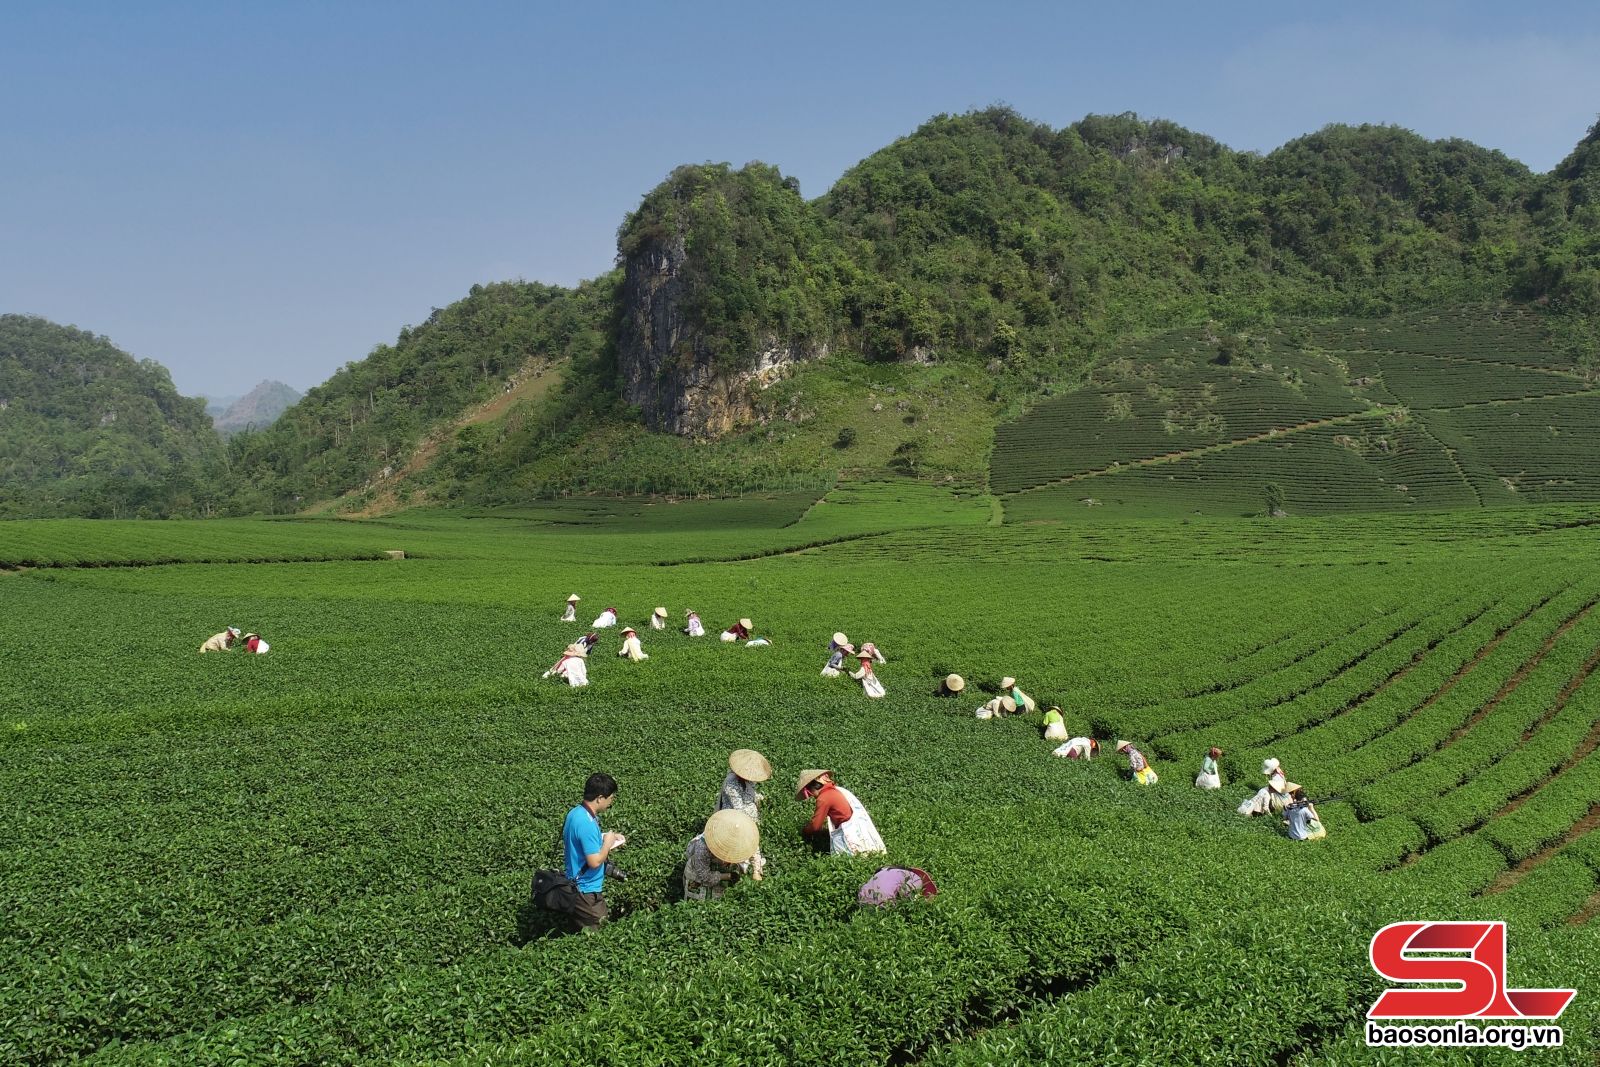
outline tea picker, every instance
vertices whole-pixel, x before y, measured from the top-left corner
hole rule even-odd
[[[684,633],[692,637],[701,637],[705,635],[704,627],[697,613],[691,609],[686,609],[687,624],[683,629]]]
[[[720,810],[709,818],[702,832],[690,841],[686,849],[683,879],[685,899],[701,901],[720,898],[728,885],[741,873],[748,872],[753,880],[760,880],[763,874],[759,859],[759,829],[754,819],[738,810]]]
[[[649,621],[649,625],[652,630],[664,630],[666,627],[666,621],[668,617],[668,611],[666,607],[662,606],[657,606],[651,614]]]
[[[758,783],[768,781],[772,775],[771,763],[759,752],[752,749],[740,749],[731,753],[728,762],[729,770],[722,784],[716,807],[717,811],[736,811],[759,823],[760,817],[758,806],[765,798],[757,789]],[[765,859],[758,851],[750,858],[754,875],[759,878],[765,866]]]
[[[636,630],[630,626],[621,631],[623,643],[617,654],[620,657],[625,657],[631,661],[638,662],[649,658],[648,654],[643,652]]]
[[[845,656],[855,654],[854,647],[843,632],[835,632],[832,636],[829,646],[829,657],[820,674],[824,677],[837,677],[841,674]]]
[[[860,681],[867,697],[877,699],[886,696],[886,689],[874,673],[873,661],[876,650],[870,643],[864,643],[858,655],[859,669],[851,673],[850,678]]]
[[[796,789],[797,799],[815,799],[816,808],[812,818],[803,829],[803,834],[819,844],[825,840],[829,851],[834,854],[855,855],[886,852],[886,848],[868,812],[853,793],[835,783],[831,771],[824,769],[808,769],[801,772]],[[826,839],[820,836],[826,830]]]
[[[576,605],[582,598],[577,594],[573,593],[567,599],[565,611],[560,621],[567,622],[576,622]]]
[[[586,661],[587,651],[580,643],[573,643],[566,647],[561,656],[550,669],[546,670],[541,677],[547,679],[554,676],[564,679],[571,687],[582,687],[588,684]]]
[[[747,639],[753,629],[753,622],[748,618],[742,618],[722,632],[719,636],[721,641],[730,642]]]
[[[223,651],[230,650],[240,636],[241,632],[237,627],[229,626],[225,630],[214,635],[206,640],[199,648],[200,653]]]
[[[951,673],[941,680],[940,684],[933,694],[937,697],[945,698],[959,696],[966,687],[965,679],[959,674]]]
[[[1117,751],[1124,753],[1129,761],[1129,768],[1135,781],[1144,786],[1156,784],[1160,780],[1142,752],[1129,741],[1119,740],[1116,746]]]
[[[1098,752],[1100,747],[1097,740],[1080,736],[1072,739],[1052,750],[1052,756],[1071,759],[1092,759]]]
[[[1223,750],[1212,746],[1203,760],[1200,773],[1196,777],[1195,784],[1198,788],[1209,790],[1217,790],[1221,788],[1221,782],[1219,769],[1217,761],[1223,754]]]
[[[600,615],[591,625],[596,629],[612,627],[616,625],[618,620],[615,606],[609,606]]]

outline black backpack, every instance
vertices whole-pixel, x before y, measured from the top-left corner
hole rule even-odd
[[[578,902],[578,892],[576,883],[562,872],[553,870],[538,870],[533,877],[531,887],[532,900],[538,907],[555,912],[569,914],[576,910]]]

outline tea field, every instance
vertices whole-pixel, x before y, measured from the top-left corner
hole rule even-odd
[[[1600,781],[1600,510],[1580,504],[1300,517],[999,524],[990,498],[904,483],[843,487],[819,501],[785,496],[716,502],[583,501],[483,514],[410,513],[383,520],[117,524],[24,521],[0,525],[0,781],[6,783],[0,896],[0,1062],[127,1064],[1205,1063],[1279,1065],[1421,1062],[1363,1046],[1363,1013],[1384,986],[1367,962],[1371,934],[1396,919],[1508,919],[1511,980],[1524,987],[1577,987],[1561,1049],[1538,1052],[1539,1063],[1593,1064],[1600,1038]],[[593,938],[557,937],[526,901],[532,870],[558,863],[558,826],[589,772],[602,768],[621,782],[605,825],[628,834],[609,924]],[[708,904],[676,901],[675,867],[713,805],[730,749],[758,747],[776,767],[762,823],[770,876]],[[813,855],[798,836],[807,812],[787,787],[806,766],[831,766],[873,813],[894,861],[928,869],[942,890],[931,901],[866,913],[854,893],[877,864]],[[1065,711],[1071,732],[1140,741],[1162,781],[1134,787],[1115,757],[1080,763],[1052,758],[1037,715],[979,722],[971,712],[1004,674]],[[590,618],[609,603],[642,631],[647,662],[617,660],[615,631],[604,632],[584,690],[539,678],[580,626],[556,621],[573,590]],[[1271,754],[1319,800],[1329,838],[1292,843],[1269,821],[1235,815]],[[834,629],[881,646],[886,700],[818,674]],[[698,609],[712,632],[746,614],[773,644],[757,649],[641,628],[654,605]],[[196,655],[201,640],[229,623],[266,635],[271,655]],[[1191,786],[1210,744],[1226,748],[1220,795]],[[953,670],[973,680],[970,702],[934,698],[936,679]],[[1428,1063],[1518,1062],[1529,1053],[1437,1053]]]
[[[1041,403],[1015,422],[997,427],[991,481],[1010,519],[1059,521],[1141,516],[1264,516],[1273,506],[1294,516],[1600,500],[1600,476],[1587,458],[1600,453],[1600,395],[1591,369],[1577,366],[1541,335],[1531,312],[1481,309],[1272,328],[1245,339],[1198,330],[1177,331],[1125,345],[1094,368],[1088,386]]]

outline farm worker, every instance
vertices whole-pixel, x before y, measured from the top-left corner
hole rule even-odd
[[[869,641],[862,644],[860,651],[861,655],[871,657],[879,664],[886,664],[886,660],[874,643]]]
[[[637,633],[631,626],[623,630],[621,635],[623,639],[622,647],[617,654],[621,657],[627,657],[630,661],[638,662],[649,658],[648,654],[643,653]]]
[[[720,634],[720,641],[729,642],[748,638],[754,625],[749,618],[742,618]]]
[[[554,675],[564,678],[571,687],[579,687],[588,685],[586,661],[587,651],[582,645],[575,643],[567,646],[562,655],[550,669],[543,673],[542,678],[548,678]]]
[[[245,635],[244,644],[248,652],[255,654],[267,654],[270,650],[270,645],[257,634],[253,633],[249,633]]]
[[[1052,755],[1059,757],[1073,759],[1092,759],[1094,755],[1098,753],[1099,746],[1096,740],[1082,736],[1073,738],[1052,751]]]
[[[760,818],[758,804],[766,798],[757,790],[757,784],[769,780],[772,774],[771,765],[760,752],[750,749],[740,749],[731,753],[728,761],[729,771],[724,780],[717,802],[717,811],[729,810],[742,813],[759,824]],[[759,851],[751,859],[751,873],[759,879],[765,867],[765,860]]]
[[[769,640],[763,637],[752,636],[745,643],[745,647],[749,648],[758,647],[765,647],[771,644]]]
[[[595,629],[604,628],[608,628],[617,625],[617,619],[616,608],[611,606],[606,608],[596,620],[591,624]]]
[[[576,616],[576,604],[582,599],[579,595],[575,593],[569,596],[567,600],[565,612],[560,621],[567,622],[572,622],[577,621]]]
[[[1320,839],[1326,837],[1326,830],[1314,807],[1301,787],[1293,786],[1289,795],[1289,802],[1284,812],[1284,821],[1289,838],[1296,840],[1307,840]]]
[[[1009,695],[998,695],[980,707],[975,714],[977,718],[986,720],[1014,713],[1017,707],[1016,703]]]
[[[926,871],[916,868],[882,867],[858,892],[858,903],[864,907],[882,907],[902,900],[931,897],[937,894],[937,887]]]
[[[572,916],[572,927],[575,932],[590,932],[604,922],[608,914],[603,895],[606,865],[612,851],[625,845],[626,836],[615,832],[601,832],[598,816],[613,805],[618,785],[611,775],[600,771],[590,775],[585,784],[583,801],[568,812],[563,827],[562,835],[565,857],[565,874],[576,883],[577,905]]]
[[[1001,680],[1000,688],[1003,692],[1007,692],[1019,708],[1023,708],[1030,713],[1036,710],[1036,700],[1019,689],[1015,678],[1008,676]]]
[[[231,626],[209,638],[199,647],[199,652],[203,653],[230,650],[242,632],[236,627]]]
[[[824,769],[803,770],[798,779],[796,792],[799,799],[815,798],[816,811],[802,832],[814,840],[825,828],[831,853],[852,855],[887,852],[870,816],[853,793],[834,783],[831,771]]]
[[[700,619],[697,613],[691,609],[686,610],[687,624],[683,632],[692,637],[704,636],[705,632]]]
[[[847,654],[853,655],[855,650],[843,632],[835,632],[832,636],[829,646],[829,658],[821,672],[822,677],[836,677],[841,674],[844,660]]]
[[[1269,758],[1263,761],[1262,773],[1267,779],[1267,784],[1239,805],[1237,812],[1242,815],[1251,816],[1282,812],[1288,805],[1288,788],[1289,784],[1277,758]]]
[[[598,641],[598,634],[591,632],[582,636],[575,643],[583,649],[585,653],[592,652]]]
[[[727,884],[734,880],[741,871],[750,870],[752,879],[761,880],[762,874],[758,865],[751,871],[751,860],[759,855],[759,829],[754,819],[738,811],[720,810],[709,818],[701,834],[692,839],[686,850],[683,879],[686,900],[702,901],[721,898]]]
[[[1058,706],[1053,706],[1046,711],[1044,718],[1044,739],[1048,741],[1064,742],[1068,740],[1063,713]]]
[[[658,606],[651,615],[649,624],[651,629],[656,630],[664,630],[666,626],[666,620],[668,616],[667,608],[663,606]]]
[[[866,650],[865,644],[862,651],[858,655],[859,669],[851,673],[850,678],[861,681],[864,691],[868,697],[876,699],[886,696],[886,689],[874,673],[872,663],[872,657]]]
[[[1201,770],[1195,781],[1195,785],[1199,788],[1207,790],[1217,790],[1221,788],[1220,774],[1217,761],[1223,754],[1223,750],[1213,746],[1204,757]]]
[[[1139,784],[1147,786],[1157,783],[1158,777],[1143,754],[1131,742],[1119,740],[1116,746],[1117,751],[1122,752],[1128,757],[1130,770],[1134,778]]]
[[[966,684],[964,679],[961,675],[952,673],[946,676],[941,682],[934,695],[938,697],[955,697],[964,691]]]

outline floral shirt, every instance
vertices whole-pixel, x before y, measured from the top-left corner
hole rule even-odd
[[[1129,761],[1130,769],[1135,772],[1143,771],[1148,766],[1146,758],[1143,755],[1137,748],[1130,746],[1125,751]]]
[[[759,821],[758,801],[759,797],[755,783],[744,780],[730,770],[724,780],[717,804],[717,811],[730,809],[741,812]]]

